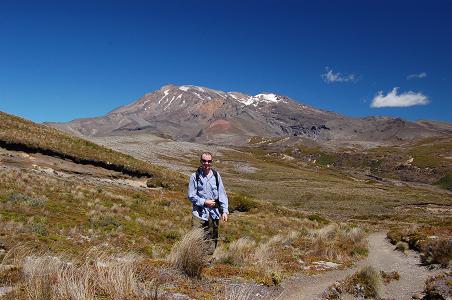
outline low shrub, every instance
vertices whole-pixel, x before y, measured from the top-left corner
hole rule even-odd
[[[440,187],[445,189],[452,190],[452,173],[448,173],[440,179],[437,183]]]
[[[452,299],[452,272],[449,271],[444,273],[428,278],[425,284],[424,295],[426,296],[422,299]]]
[[[397,242],[397,243],[395,247],[395,249],[399,251],[404,252],[408,250],[409,250],[409,246],[408,243],[401,241]]]
[[[231,194],[229,198],[229,208],[230,212],[238,211],[241,212],[246,212],[250,211],[250,210],[258,207],[258,202],[250,197],[246,195],[242,194]]]
[[[319,215],[315,214],[311,215],[309,215],[308,218],[310,221],[315,221],[319,223],[320,224],[329,224],[329,221],[323,217]]]
[[[420,251],[421,247],[422,238],[420,233],[418,229],[414,228],[407,228],[403,230],[397,229],[391,230],[387,233],[387,237],[390,241],[392,244],[396,245],[400,242],[403,242],[407,244],[409,249],[414,249],[412,250]]]
[[[439,239],[429,240],[426,244],[421,251],[421,262],[424,264],[436,264],[434,263],[440,264],[445,267],[450,266],[452,259],[452,238],[441,238]]]
[[[334,164],[337,160],[337,158],[333,155],[328,153],[322,152],[321,152],[317,160],[317,164],[318,163],[322,165],[330,165]]]
[[[383,280],[384,284],[388,284],[392,281],[394,280],[398,280],[400,279],[400,275],[397,271],[389,272],[381,271],[380,273]]]

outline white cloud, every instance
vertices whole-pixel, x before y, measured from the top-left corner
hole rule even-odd
[[[422,73],[415,74],[411,74],[406,77],[408,79],[406,80],[417,79],[421,79],[427,77],[427,73],[425,72],[420,72]]]
[[[375,108],[388,107],[408,107],[416,105],[425,105],[429,103],[429,98],[421,93],[416,93],[411,91],[397,95],[399,87],[395,87],[387,95],[383,95],[383,91],[379,91],[372,101],[370,106]]]
[[[353,74],[343,75],[340,73],[339,72],[335,73],[330,69],[327,66],[325,69],[325,73],[323,74],[321,74],[321,76],[325,82],[329,83],[338,82],[356,82],[357,80],[356,76]]]

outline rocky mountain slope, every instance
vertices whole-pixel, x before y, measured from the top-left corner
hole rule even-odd
[[[53,126],[72,133],[88,136],[128,135],[132,132],[148,132],[165,136],[180,141],[194,141],[204,143],[214,143],[226,145],[242,145],[248,143],[251,137],[289,137],[306,138],[324,144],[360,144],[366,146],[377,144],[393,144],[401,141],[438,136],[452,136],[452,123],[427,121],[411,122],[397,118],[385,117],[350,118],[336,113],[317,109],[297,102],[285,96],[268,93],[264,93],[252,96],[237,92],[224,92],[202,87],[185,85],[181,86],[167,85],[160,89],[146,95],[131,104],[120,107],[101,117],[74,120],[66,123],[47,123]]]

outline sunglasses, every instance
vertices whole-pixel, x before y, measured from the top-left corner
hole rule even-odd
[[[204,163],[210,163],[208,164],[212,163],[212,160],[209,160],[201,159],[201,162]]]

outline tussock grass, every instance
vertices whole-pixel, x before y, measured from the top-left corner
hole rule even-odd
[[[252,261],[252,258],[256,248],[256,242],[247,237],[243,237],[230,243],[228,249],[221,248],[214,253],[214,257],[220,262],[234,265],[241,266]]]
[[[32,253],[26,253],[7,259],[19,261],[28,256],[39,256],[41,251],[57,256],[82,257],[92,247],[106,243],[116,250],[125,253],[132,249],[144,257],[153,258],[153,266],[167,264],[163,260],[173,248],[170,260],[177,269],[193,277],[203,276],[209,280],[213,277],[227,277],[236,276],[268,285],[279,284],[283,278],[304,268],[298,261],[327,260],[323,257],[313,257],[310,253],[313,245],[309,232],[322,228],[327,221],[317,214],[314,219],[304,212],[254,199],[260,209],[232,213],[230,221],[221,225],[219,250],[225,252],[207,268],[203,267],[209,257],[194,257],[193,253],[199,254],[204,251],[186,251],[192,247],[198,247],[200,243],[174,243],[186,234],[190,227],[191,209],[185,193],[163,190],[143,190],[106,184],[98,185],[69,178],[60,178],[25,170],[0,169],[0,234],[9,248],[28,241]],[[118,278],[114,271],[106,273],[105,268],[95,268],[93,255],[86,263],[84,259],[74,260],[73,265],[67,264],[73,260],[61,259],[65,263],[56,277],[51,277],[52,293],[57,293],[59,299],[71,298],[90,299],[94,287],[95,297],[117,297],[112,295],[126,294],[128,300],[150,288],[143,287],[139,270],[133,275],[126,276],[110,286],[118,287],[118,291],[101,289],[98,285],[100,281],[112,282],[111,277]],[[215,284],[203,287],[203,290],[189,288],[186,282],[176,282],[173,291],[181,291],[195,298],[201,298],[207,288],[212,295],[216,290]],[[38,205],[29,205],[28,199],[46,199]],[[120,269],[122,274],[131,274],[130,267],[123,265]],[[241,244],[237,241],[247,236],[248,242]],[[15,193],[21,196],[12,200],[10,196]],[[349,235],[352,240],[357,236],[350,231]],[[330,231],[336,227],[325,229],[323,235]],[[235,253],[242,253],[237,260]],[[24,201],[14,201],[18,199],[27,199]],[[246,248],[247,243],[254,246]],[[272,226],[267,226],[270,219]],[[115,262],[108,259],[108,264]]]
[[[445,189],[452,190],[452,172],[449,172],[449,173],[442,177],[436,184]]]
[[[310,231],[308,237],[311,243],[306,250],[312,256],[340,262],[349,262],[354,258],[358,258],[367,254],[367,245],[364,233],[361,229],[355,227],[351,228],[343,224],[337,224],[333,223],[317,230]]]
[[[375,299],[380,299],[382,291],[383,285],[382,275],[372,266],[367,265],[362,268],[353,274],[342,281],[337,282],[328,288],[323,294],[322,299],[342,299],[341,294],[346,293],[350,294],[359,299],[366,299],[370,298]]]
[[[407,252],[405,251],[409,250],[409,246],[408,243],[401,241],[400,241],[395,245],[395,249],[402,252]]]
[[[37,300],[41,300],[52,299],[52,288],[55,284],[58,271],[63,265],[61,258],[46,255],[44,256],[34,256],[26,257],[22,265],[22,270],[24,281],[25,281],[24,288],[28,299]]]
[[[56,283],[53,287],[54,298],[69,300],[74,300],[78,299],[83,300],[91,300],[95,299],[96,289],[96,275],[90,266],[84,265],[78,268],[72,265],[67,264],[60,268],[59,269],[56,275]]]
[[[41,300],[80,300],[105,299],[150,299],[149,295],[152,295],[155,281],[147,276],[142,276],[140,266],[142,258],[133,253],[113,254],[93,248],[86,255],[83,261],[79,262],[48,254],[26,256],[17,264],[22,274],[19,281],[15,283],[17,292],[16,293],[17,298],[23,298]]]
[[[347,263],[359,259],[367,254],[367,244],[363,230],[355,227],[351,227],[341,224],[332,223],[323,227],[307,219],[297,230],[290,230],[284,234],[277,234],[265,239],[258,241],[249,237],[242,237],[218,248],[214,255],[216,263],[236,268],[246,276],[258,282],[268,285],[278,284],[286,275],[302,270],[306,265],[300,259],[309,263],[320,260]]]
[[[205,239],[205,234],[203,229],[193,229],[184,236],[181,241],[177,242],[173,247],[168,257],[168,260],[172,266],[191,277],[200,277],[202,269],[207,266],[209,259],[208,252],[209,246]]]
[[[348,288],[347,290],[357,296],[363,296],[367,298],[375,298],[380,297],[382,290],[383,284],[381,274],[374,267],[370,266],[365,266],[349,278]]]

